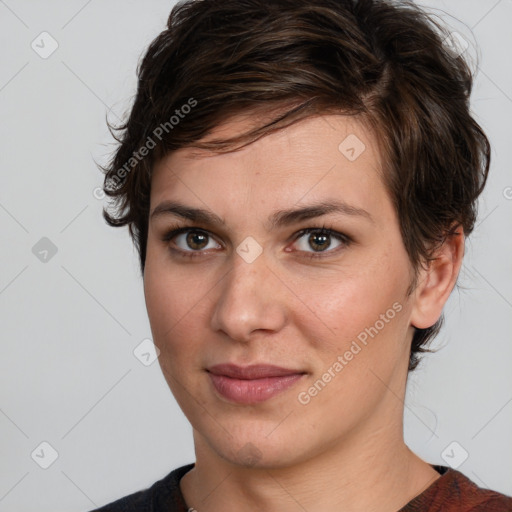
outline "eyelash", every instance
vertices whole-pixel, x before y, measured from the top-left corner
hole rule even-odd
[[[303,229],[293,235],[293,243],[306,234],[315,233],[319,235],[328,235],[340,241],[343,245],[333,250],[329,250],[316,252],[301,251],[307,254],[306,258],[312,259],[328,257],[330,255],[338,252],[344,248],[349,246],[353,241],[350,237],[342,233],[336,231],[325,225],[319,227],[311,227]],[[209,237],[214,238],[208,231],[191,226],[186,226],[179,228],[170,228],[162,237],[163,242],[168,243],[174,238],[182,233],[195,232],[202,233]],[[174,248],[170,250],[181,257],[190,259],[203,256],[204,251],[200,250],[196,251],[185,251]],[[328,256],[324,256],[326,252]]]

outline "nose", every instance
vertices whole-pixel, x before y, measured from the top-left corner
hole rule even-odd
[[[211,319],[211,326],[214,331],[222,331],[234,340],[248,342],[255,331],[279,332],[288,321],[285,308],[286,300],[286,288],[274,271],[269,267],[263,253],[253,263],[248,263],[236,253],[233,256],[231,271],[219,282],[220,295],[217,299]]]

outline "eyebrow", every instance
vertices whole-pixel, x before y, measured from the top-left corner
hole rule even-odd
[[[332,213],[342,214],[347,216],[364,218],[373,223],[375,222],[370,213],[363,209],[348,204],[342,201],[336,200],[323,201],[295,209],[278,210],[269,217],[268,225],[269,229],[275,229],[295,224],[299,222]],[[150,216],[151,219],[166,215],[171,215],[180,217],[195,222],[213,226],[225,226],[226,222],[220,217],[209,210],[191,207],[185,205],[176,201],[164,201],[155,207]]]

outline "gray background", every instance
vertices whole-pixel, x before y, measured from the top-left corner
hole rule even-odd
[[[126,230],[109,228],[101,218],[102,201],[93,192],[103,182],[93,160],[104,163],[113,146],[104,121],[107,110],[112,121],[122,117],[136,91],[135,66],[146,45],[162,30],[173,2],[158,0],[54,1],[0,0],[0,225],[0,327],[2,335],[0,376],[0,511],[86,511],[152,484],[174,468],[194,460],[191,429],[169,391],[156,362],[146,367],[132,352],[150,335],[137,259]],[[446,306],[447,324],[433,346],[443,348],[410,377],[406,405],[406,440],[412,449],[431,463],[459,462],[468,454],[458,469],[480,485],[512,495],[512,342],[512,177],[511,168],[512,71],[510,67],[512,0],[450,0],[423,2],[455,17],[444,17],[451,27],[473,43],[468,51],[479,58],[472,108],[494,145],[491,177],[481,202],[479,223],[469,242],[459,284]],[[50,50],[52,41],[42,33],[46,30],[58,44],[57,50],[45,60],[30,46],[34,40],[39,52]],[[40,443],[47,441],[59,456],[46,470],[40,466],[51,462],[52,449]]]

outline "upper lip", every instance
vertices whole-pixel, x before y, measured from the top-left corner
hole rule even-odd
[[[256,379],[270,377],[275,377],[298,374],[304,374],[305,372],[300,370],[284,368],[273,365],[263,364],[252,365],[243,367],[233,364],[219,364],[206,369],[212,374],[221,375],[233,378],[244,379]]]

